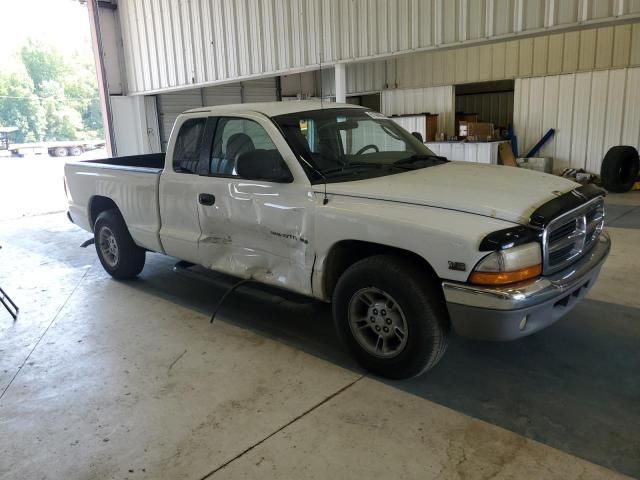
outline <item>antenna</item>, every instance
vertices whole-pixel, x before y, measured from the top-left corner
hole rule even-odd
[[[311,169],[322,178],[324,185],[324,190],[323,205],[327,204],[329,200],[327,194],[327,181],[326,177],[320,170],[315,167],[308,161],[304,158],[304,157],[300,156],[298,157]]]
[[[322,63],[322,52],[320,52],[319,65],[320,85],[320,99],[321,109],[323,109],[323,84]]]
[[[323,2],[320,2],[319,9],[318,22],[321,24],[317,26],[320,39],[320,43],[319,60],[320,88],[320,104],[322,110],[323,108],[323,84],[322,65],[323,45],[324,37],[322,27],[323,8],[322,6]],[[326,195],[326,181],[325,184],[325,200],[327,200]]]

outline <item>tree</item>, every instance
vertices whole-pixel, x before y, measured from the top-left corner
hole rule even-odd
[[[80,138],[96,138],[104,136],[94,65],[90,60],[82,58],[77,54],[67,59],[54,49],[37,41],[28,40],[18,52],[24,71],[18,74],[0,73],[0,126],[15,126],[20,129],[11,138],[15,142],[49,140],[68,140]]]
[[[32,81],[28,77],[15,74],[4,74],[0,75],[0,125],[8,127],[16,126],[19,130],[12,135],[13,142],[17,143],[41,140],[44,135],[46,127],[45,110],[42,106],[40,100],[34,91]]]
[[[83,132],[84,128],[80,111],[72,106],[67,100],[65,94],[64,86],[56,80],[47,80],[42,83],[41,90],[41,103],[46,113],[46,117],[45,139],[53,141],[58,140],[75,140]]]
[[[40,42],[28,39],[24,46],[20,49],[20,57],[26,71],[32,81],[36,93],[39,95],[44,82],[50,80],[57,80],[63,78],[68,72],[68,68],[64,61],[64,57],[54,49],[45,45]]]

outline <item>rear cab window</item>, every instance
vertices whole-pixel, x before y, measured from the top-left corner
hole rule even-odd
[[[179,173],[196,174],[198,170],[198,166],[204,133],[207,119],[204,117],[186,120],[181,126],[176,141],[173,154],[173,167],[174,171]]]

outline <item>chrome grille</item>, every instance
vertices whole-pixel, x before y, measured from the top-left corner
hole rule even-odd
[[[563,269],[587,253],[595,243],[604,225],[604,204],[603,199],[599,197],[551,221],[543,234],[543,268],[546,275]]]

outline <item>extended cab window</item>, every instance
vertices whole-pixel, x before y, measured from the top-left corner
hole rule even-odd
[[[206,118],[197,118],[185,121],[180,128],[176,142],[173,155],[173,167],[176,172],[196,174],[200,153],[200,149],[206,121]]]
[[[238,176],[236,168],[238,158],[245,154],[263,155],[265,159],[280,155],[275,145],[263,127],[254,121],[246,119],[229,117],[220,117],[218,121],[210,158],[210,171],[211,175],[230,176]]]

